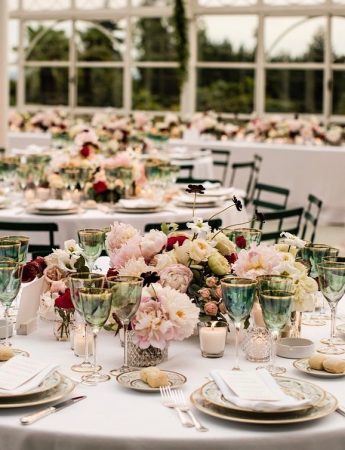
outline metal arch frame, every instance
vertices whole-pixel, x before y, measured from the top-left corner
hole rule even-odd
[[[270,115],[265,110],[265,85],[267,69],[318,70],[323,71],[323,111],[318,116],[326,122],[344,122],[345,115],[332,115],[332,95],[330,88],[333,71],[345,71],[345,64],[332,62],[331,34],[332,16],[341,16],[345,18],[345,6],[332,0],[317,1],[313,4],[300,5],[287,0],[286,5],[270,5],[261,0],[248,0],[248,4],[236,6],[229,4],[217,6],[203,6],[196,0],[186,0],[187,17],[189,22],[190,57],[188,62],[189,76],[183,88],[180,101],[182,115],[186,115],[196,112],[197,72],[199,68],[223,68],[231,70],[246,68],[253,70],[255,79],[254,108],[257,114],[261,116]],[[23,1],[19,0],[18,10],[10,11],[10,18],[19,20],[19,35],[18,61],[10,65],[18,67],[17,98],[17,108],[30,110],[50,108],[49,106],[37,105],[29,105],[25,103],[25,67],[41,67],[45,66],[68,67],[69,73],[69,84],[68,107],[72,113],[81,113],[97,111],[102,108],[86,108],[77,106],[76,72],[78,67],[96,67],[123,68],[123,106],[116,109],[122,113],[129,113],[132,109],[132,82],[131,73],[132,69],[141,67],[172,68],[178,67],[176,62],[164,61],[157,62],[149,61],[142,62],[133,60],[132,53],[132,27],[133,17],[169,17],[173,9],[169,6],[134,7],[131,0],[127,0],[127,6],[116,9],[76,9],[76,0],[70,0],[70,8],[58,10],[47,10],[31,11],[23,9]],[[210,62],[198,61],[197,48],[197,19],[205,15],[240,15],[242,14],[256,15],[258,19],[257,48],[256,57],[253,62],[240,63],[232,62]],[[294,16],[306,18],[321,16],[326,20],[324,61],[320,63],[267,63],[264,45],[265,18],[275,16],[293,17]],[[75,41],[76,35],[75,24],[77,20],[93,21],[103,19],[126,20],[125,39],[126,49],[123,60],[114,62],[84,62],[77,61]],[[24,41],[25,23],[29,20],[53,20],[57,22],[69,19],[72,23],[72,31],[70,41],[69,61],[65,62],[25,61]],[[239,118],[249,118],[249,114],[239,114]],[[232,117],[233,115],[224,113],[223,117]],[[147,113],[157,114],[161,112],[151,111]],[[287,117],[292,114],[280,114]],[[285,34],[292,30],[285,30]]]

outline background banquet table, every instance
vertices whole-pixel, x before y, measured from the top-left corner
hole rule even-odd
[[[20,149],[25,150],[27,147],[32,145],[37,146],[44,148],[49,148],[52,143],[52,137],[50,133],[34,132],[16,132],[12,131],[8,133],[9,146],[8,144],[9,149]]]
[[[259,180],[262,182],[289,188],[290,192],[289,203],[290,207],[307,205],[307,194],[311,193],[323,200],[323,209],[320,219],[323,222],[345,223],[345,184],[343,180],[343,169],[345,161],[345,147],[265,143],[206,140],[190,140],[172,139],[168,142],[171,147],[178,146],[185,146],[192,151],[203,148],[222,149],[228,149],[231,153],[230,164],[242,161],[250,161],[255,152],[263,157]],[[217,179],[217,172],[213,175]]]
[[[68,239],[76,239],[78,230],[84,228],[98,228],[107,227],[115,221],[129,223],[142,232],[146,224],[151,223],[157,223],[184,222],[192,220],[192,208],[177,207],[169,204],[163,211],[155,213],[147,213],[143,214],[135,213],[125,213],[105,212],[99,209],[86,209],[77,214],[63,215],[43,215],[31,214],[25,211],[22,206],[0,210],[0,222],[7,222],[35,223],[50,222],[56,222],[60,230],[55,234],[55,243],[63,247],[63,243]],[[233,208],[230,209],[216,217],[222,218],[222,226],[225,226],[245,222],[249,219],[245,208],[240,212]],[[196,217],[201,217],[205,220],[223,208],[221,206],[216,208],[196,208]],[[31,243],[36,244],[45,244],[48,236],[40,233],[26,233],[32,236]]]
[[[159,394],[139,392],[124,388],[113,379],[94,387],[77,385],[72,395],[86,395],[87,399],[27,427],[19,425],[19,417],[39,408],[28,408],[17,410],[0,410],[0,450],[41,450],[49,448],[56,450],[135,450],[143,449],[158,450],[172,450],[178,448],[182,450],[236,449],[241,450],[290,450],[296,446],[305,450],[343,450],[345,437],[345,418],[336,412],[322,419],[303,424],[270,426],[243,424],[215,419],[194,410],[195,414],[210,431],[200,434],[193,428],[182,428],[175,411],[161,406]],[[187,378],[187,382],[182,388],[187,397],[207,381],[210,370],[231,368],[234,361],[234,345],[227,345],[224,357],[219,359],[201,358],[197,336],[184,341],[172,343],[169,348],[169,358],[159,367],[183,373]],[[53,323],[40,322],[39,330],[28,336],[14,336],[13,341],[16,347],[29,351],[31,356],[60,364],[61,372],[76,378],[77,374],[70,371],[70,367],[76,360],[68,342],[56,342],[53,333]],[[101,332],[99,338],[99,361],[106,371],[120,365],[122,361],[122,350],[118,339],[108,332]],[[341,404],[345,404],[344,378],[328,379],[315,378],[299,372],[292,367],[292,360],[279,358],[279,363],[287,368],[287,376],[305,379],[319,385],[335,395]],[[302,325],[302,335],[317,340],[329,334],[329,321],[325,327],[310,327]],[[241,365],[243,369],[254,369],[257,364],[248,362],[242,356]]]

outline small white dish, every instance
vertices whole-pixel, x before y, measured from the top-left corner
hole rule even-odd
[[[283,338],[278,341],[277,346],[277,355],[286,358],[294,359],[307,358],[314,353],[314,346],[315,348],[314,342],[308,339],[302,338]]]

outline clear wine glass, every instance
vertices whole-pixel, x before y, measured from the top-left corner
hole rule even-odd
[[[322,340],[322,342],[327,344],[327,345],[318,349],[318,352],[335,355],[345,353],[345,349],[335,344],[339,344],[335,340],[335,326],[337,306],[339,302],[345,293],[345,262],[327,261],[323,261],[317,265],[317,268],[319,276],[319,282],[320,288],[330,307],[331,311],[331,325],[330,338],[327,340]]]
[[[80,229],[78,233],[79,244],[82,249],[85,260],[90,271],[92,271],[95,262],[102,252],[104,244],[104,231],[101,229]]]
[[[5,236],[0,238],[0,244],[2,240],[6,242],[11,241],[19,241],[20,243],[19,256],[19,262],[21,263],[25,263],[27,259],[28,250],[30,238],[28,236],[18,235],[14,235],[10,236]]]
[[[82,272],[77,273],[72,273],[68,278],[68,282],[70,289],[71,295],[71,299],[76,311],[83,319],[83,313],[82,304],[79,293],[80,289],[91,288],[102,288],[104,284],[105,278],[104,276],[96,273]],[[85,337],[85,347],[84,360],[82,363],[73,365],[72,370],[79,372],[89,372],[93,370],[92,365],[89,360],[89,352],[88,331],[88,327],[86,322],[84,320],[84,325],[85,329],[84,333]],[[98,365],[98,370],[102,369]]]
[[[239,336],[242,323],[249,315],[254,303],[257,283],[256,281],[250,279],[237,277],[229,277],[222,280],[221,281],[222,296],[223,302],[229,315],[235,326],[236,334],[236,356],[234,370],[240,370],[239,363]]]
[[[143,278],[139,277],[121,276],[113,276],[107,278],[107,285],[112,291],[112,310],[120,321],[124,330],[124,361],[122,366],[118,369],[114,369],[109,372],[113,375],[117,375],[128,371],[132,369],[128,365],[127,340],[128,328],[130,321],[134,316],[140,304],[143,284]]]
[[[81,380],[93,383],[104,382],[110,379],[109,375],[99,372],[97,362],[97,335],[108,319],[110,312],[112,300],[112,290],[104,288],[83,288],[79,290],[80,299],[82,306],[82,310],[85,321],[92,330],[94,342],[94,359],[92,367],[93,371],[91,375],[84,375]]]
[[[270,364],[266,369],[273,375],[279,375],[285,373],[286,369],[283,367],[276,366],[276,346],[280,331],[285,327],[290,317],[291,309],[294,297],[294,292],[275,290],[259,290],[258,292],[260,304],[261,305],[264,321],[271,334],[272,339],[271,358]]]
[[[295,288],[294,282],[292,277],[283,275],[261,275],[256,278],[258,285],[258,291],[264,290],[268,290],[275,291],[273,290],[293,292]]]
[[[21,281],[23,265],[13,260],[6,258],[2,258],[0,261],[0,301],[4,308],[4,315],[6,322],[5,342],[2,344],[8,346],[12,346],[8,338],[9,310],[13,302],[17,296],[21,285]]]
[[[258,245],[260,244],[262,232],[261,230],[253,228],[237,228],[227,232],[226,234],[229,239],[236,244],[238,250],[244,248],[248,250],[254,243]],[[244,238],[244,240],[240,238]],[[239,245],[240,243],[241,241],[241,245]]]

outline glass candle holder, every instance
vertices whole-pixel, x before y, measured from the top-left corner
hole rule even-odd
[[[199,336],[201,353],[203,357],[210,358],[218,358],[223,356],[225,348],[228,325],[226,322],[220,321],[210,321],[208,322],[199,322],[198,325]]]
[[[242,343],[242,348],[246,356],[246,359],[253,362],[268,362],[270,359],[270,350],[271,346],[270,341],[270,335],[267,329],[263,327],[255,327],[246,331],[246,335]]]
[[[77,356],[85,357],[86,342],[85,329],[84,324],[78,324],[74,326],[73,341],[73,346],[74,354]],[[93,355],[93,339],[90,333],[87,335],[88,349],[88,354],[89,356]]]

